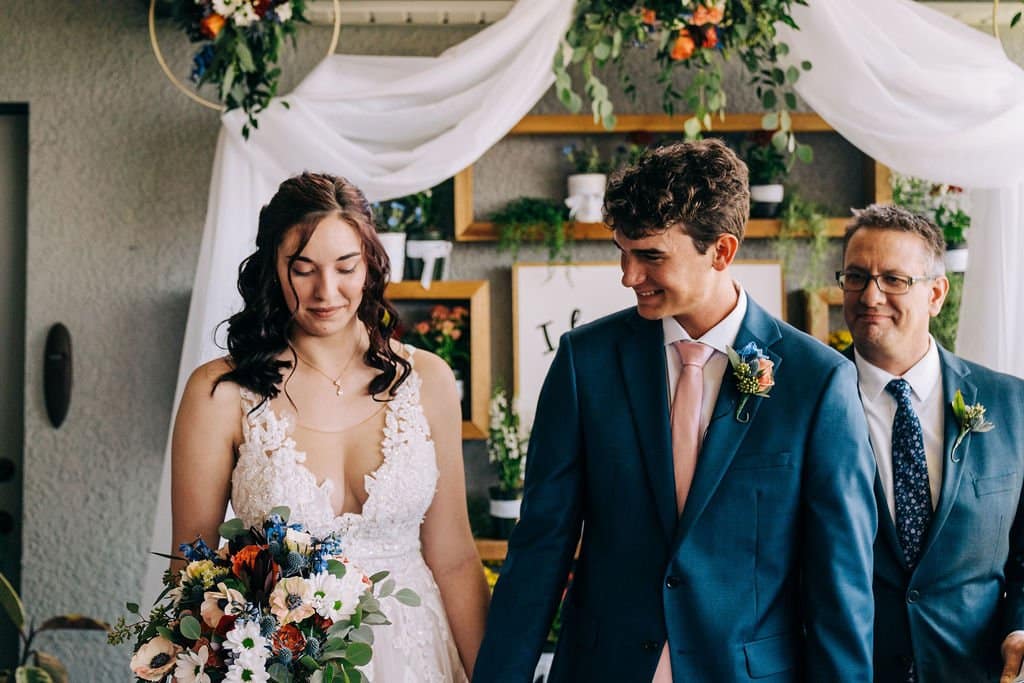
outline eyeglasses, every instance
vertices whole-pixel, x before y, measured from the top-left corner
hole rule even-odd
[[[912,277],[884,273],[876,275],[870,275],[864,272],[851,270],[836,272],[836,279],[839,286],[844,292],[863,292],[873,280],[882,293],[898,295],[906,294],[914,284],[925,281],[934,280],[936,276],[922,276]]]

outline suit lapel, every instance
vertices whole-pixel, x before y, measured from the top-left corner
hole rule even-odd
[[[676,524],[674,474],[669,419],[669,410],[664,338],[660,321],[647,321],[636,315],[626,324],[628,328],[619,341],[619,360],[635,429],[640,443],[643,460],[666,541],[670,539]]]
[[[970,371],[958,358],[939,347],[942,374],[944,437],[942,485],[937,507],[926,536],[922,556],[922,561],[949,515],[957,496],[971,440],[970,434],[962,441],[954,454],[953,447],[959,431],[959,424],[952,410],[951,403],[954,394],[959,389],[968,405],[976,402],[977,388],[969,379]]]
[[[759,407],[764,400],[774,400],[754,397],[749,398],[744,411],[750,416],[746,423],[735,419],[736,408],[741,398],[734,379],[731,366],[727,365],[713,413],[701,447],[694,477],[683,512],[675,531],[673,546],[679,547],[707,505],[718,486],[741,444],[754,423]],[[782,359],[768,348],[782,337],[777,323],[749,297],[748,308],[742,325],[734,343],[734,348],[739,349],[752,341],[774,362],[774,371],[778,372]]]

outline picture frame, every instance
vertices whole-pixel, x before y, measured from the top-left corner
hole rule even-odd
[[[815,289],[805,290],[805,320],[806,332],[824,343],[828,344],[830,334],[832,331],[830,327],[830,308],[842,306],[843,300],[843,292],[838,286],[834,285]]]
[[[464,385],[462,435],[463,440],[482,440],[488,437],[488,407],[491,385],[490,314],[490,290],[489,281],[476,281],[434,281],[429,289],[424,289],[418,281],[391,282],[387,286],[385,295],[399,310],[402,327],[408,330],[418,321],[428,319],[433,306],[442,305],[449,307],[462,306],[469,310],[468,325],[469,349],[468,376],[463,378]]]
[[[621,269],[618,262],[592,262],[571,264],[518,263],[513,266],[513,324],[514,388],[522,423],[526,427],[532,425],[540,390],[557,347],[559,337],[568,330],[619,310],[636,305],[635,293],[621,284]],[[779,260],[739,260],[730,265],[730,272],[751,296],[770,313],[782,319],[786,317],[782,265]]]

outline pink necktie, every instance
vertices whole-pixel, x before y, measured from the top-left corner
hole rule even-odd
[[[703,343],[690,341],[678,341],[673,343],[682,364],[671,409],[671,429],[676,491],[677,513],[681,515],[694,475],[700,443],[700,423],[703,389],[703,367],[714,352],[713,348]]]
[[[690,341],[678,341],[673,343],[682,364],[671,408],[671,427],[677,507],[677,513],[681,515],[694,475],[700,443],[700,421],[703,391],[703,367],[714,352],[713,348],[702,343]],[[667,642],[661,653],[652,683],[672,683],[669,647]]]

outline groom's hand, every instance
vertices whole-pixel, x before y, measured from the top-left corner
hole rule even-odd
[[[1017,678],[1021,669],[1022,658],[1024,658],[1024,630],[1018,630],[1010,633],[1003,641],[1001,648],[1004,666],[1000,680],[1000,683],[1013,683]]]

